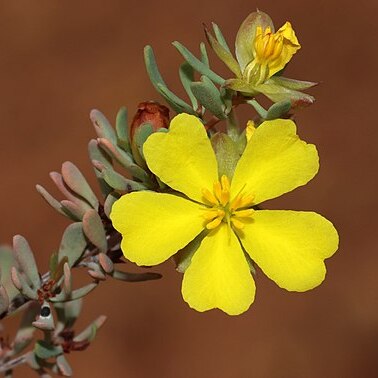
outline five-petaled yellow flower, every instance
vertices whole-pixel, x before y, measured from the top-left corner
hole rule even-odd
[[[331,222],[314,212],[255,210],[254,206],[266,200],[277,197],[307,183],[318,171],[318,156],[315,146],[300,140],[296,133],[295,124],[290,120],[265,121],[255,130],[236,167],[233,177],[218,176],[218,166],[215,154],[202,124],[196,117],[181,113],[173,119],[168,133],[156,133],[150,136],[144,146],[144,153],[149,169],[175,192],[159,193],[147,191],[129,193],[120,198],[113,206],[111,217],[114,226],[123,236],[121,247],[126,258],[140,265],[155,265],[167,260],[205,230],[205,235],[183,276],[182,295],[192,308],[201,311],[218,308],[231,315],[239,314],[247,310],[254,300],[255,286],[245,254],[249,255],[265,274],[281,287],[291,291],[305,291],[316,287],[323,281],[326,271],[324,260],[336,251],[338,244],[338,235]]]

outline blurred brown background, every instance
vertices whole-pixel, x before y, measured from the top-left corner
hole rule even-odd
[[[219,312],[197,313],[187,307],[180,295],[181,277],[169,262],[155,269],[165,274],[161,281],[133,284],[108,281],[87,298],[79,326],[103,313],[109,316],[108,321],[95,342],[87,351],[69,355],[76,377],[249,378],[378,377],[377,346],[378,341],[377,154],[378,124],[375,115],[377,110],[376,71],[378,66],[377,23],[378,2],[374,0],[346,1],[219,1],[190,0],[187,4],[171,0],[165,2],[107,1],[8,0],[0,2],[0,105],[1,213],[0,241],[9,243],[16,232],[27,237],[36,253],[42,270],[47,269],[47,256],[58,247],[61,234],[67,222],[46,205],[33,188],[37,182],[52,189],[47,172],[60,169],[62,161],[72,160],[94,181],[86,150],[88,140],[95,136],[88,117],[90,109],[99,108],[113,121],[120,106],[127,105],[131,114],[140,100],[159,99],[149,82],[143,66],[143,46],[148,43],[154,47],[161,70],[172,88],[179,88],[177,71],[181,58],[169,42],[177,39],[196,52],[203,37],[201,22],[217,21],[231,45],[241,21],[257,7],[269,13],[278,28],[288,19],[292,22],[303,48],[294,58],[287,71],[289,77],[323,82],[311,92],[318,98],[316,104],[296,115],[302,138],[318,145],[322,163],[320,173],[309,185],[270,203],[273,208],[315,210],[332,219],[341,234],[340,252],[328,261],[328,277],[322,286],[305,294],[286,293],[259,273],[257,281],[257,299],[249,311],[240,317],[229,317]],[[28,369],[20,369],[16,377],[34,376]]]

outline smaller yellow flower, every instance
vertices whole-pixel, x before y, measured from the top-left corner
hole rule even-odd
[[[305,291],[316,287],[323,281],[326,271],[324,261],[336,251],[338,243],[338,235],[331,222],[313,212],[257,210],[252,207],[268,199],[274,198],[305,184],[314,177],[318,169],[318,155],[315,147],[300,140],[296,134],[295,124],[290,120],[264,121],[253,133],[236,167],[232,177],[219,176],[216,157],[203,125],[196,117],[181,113],[171,121],[169,132],[152,134],[145,143],[143,151],[149,169],[174,191],[169,193],[142,191],[124,195],[114,205],[110,216],[114,226],[123,236],[121,247],[126,258],[140,265],[156,265],[168,259],[200,235],[202,240],[184,274],[182,295],[192,308],[201,311],[218,308],[231,315],[239,314],[247,310],[254,300],[255,286],[245,253],[273,280],[281,287],[291,291]]]
[[[238,31],[235,43],[235,51],[237,60],[205,29],[208,40],[217,55],[230,69],[237,77],[226,80],[226,87],[238,91],[248,96],[255,96],[261,92],[274,102],[290,100],[293,107],[311,104],[315,100],[312,96],[299,92],[317,84],[315,83],[284,78],[275,75],[284,68],[294,55],[301,47],[290,22],[286,22],[276,33],[271,18],[263,12],[259,11],[250,14],[243,22]]]

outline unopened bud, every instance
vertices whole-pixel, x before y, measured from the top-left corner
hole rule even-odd
[[[168,128],[169,124],[169,109],[166,107],[156,102],[144,102],[139,104],[138,109],[133,119],[130,130],[130,136],[131,148],[134,159],[137,164],[146,169],[146,166],[143,156],[143,145],[150,134],[156,132],[160,129]]]
[[[169,109],[165,106],[153,101],[143,102],[138,105],[138,109],[133,119],[130,130],[130,139],[132,142],[136,131],[141,125],[145,123],[149,123],[152,127],[154,132],[161,128],[168,128],[169,124]]]

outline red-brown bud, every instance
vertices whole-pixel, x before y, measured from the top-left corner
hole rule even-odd
[[[153,101],[143,102],[138,105],[138,109],[133,119],[130,129],[130,140],[132,144],[135,132],[139,126],[145,123],[150,123],[154,131],[156,131],[161,128],[168,128],[170,119],[169,118],[169,109],[165,106]]]

